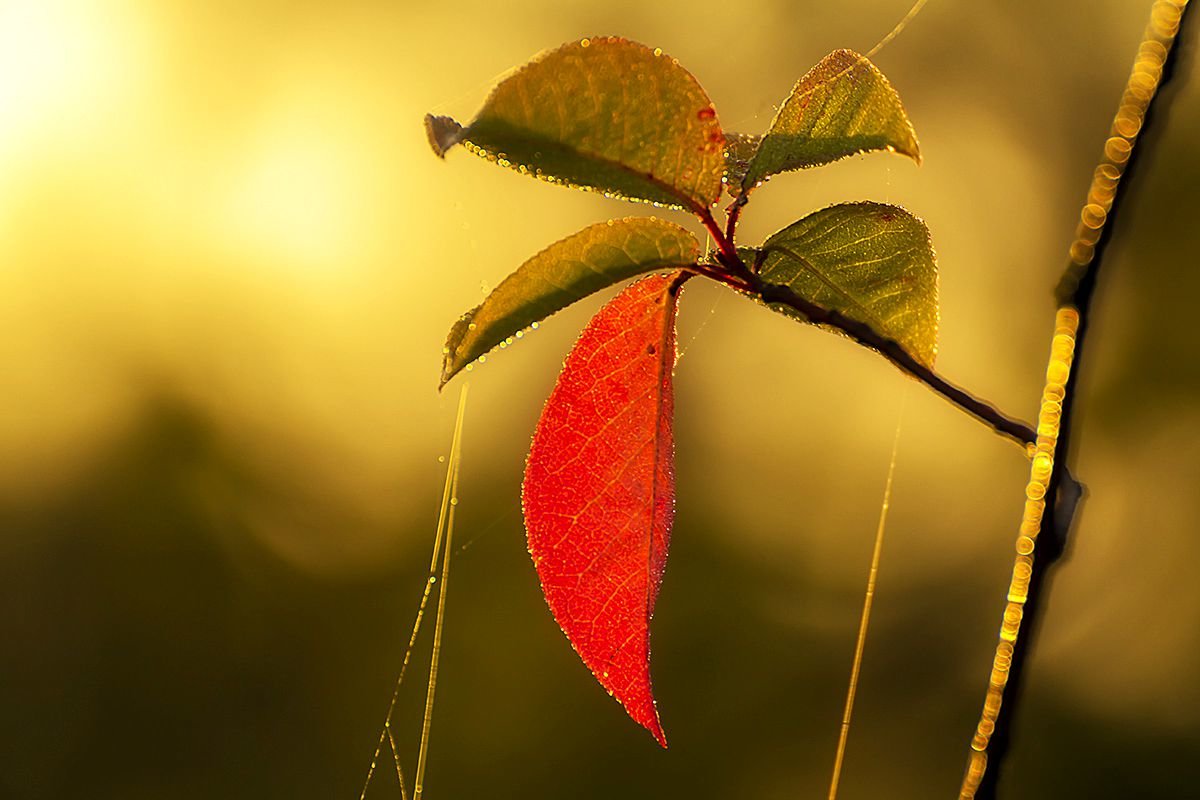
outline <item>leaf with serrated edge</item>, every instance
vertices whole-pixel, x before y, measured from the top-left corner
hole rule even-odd
[[[765,283],[785,285],[812,303],[867,324],[878,333],[897,342],[920,362],[931,367],[936,357],[938,320],[938,283],[936,261],[927,227],[921,220],[897,206],[874,203],[852,203],[828,207],[803,218],[769,237],[756,254],[761,278]],[[771,308],[797,318],[795,311],[773,303]]]
[[[676,270],[696,263],[700,256],[699,244],[691,233],[676,224],[653,218],[627,218],[590,226],[552,245],[527,261],[497,286],[481,304],[464,315],[452,328],[444,348],[443,385],[468,364],[518,332],[585,297],[620,281],[646,273]]]
[[[529,547],[549,608],[576,651],[604,688],[665,748],[666,742],[651,690],[649,628],[663,574],[674,514],[673,369],[676,360],[675,313],[682,274],[650,276],[628,287],[591,319],[568,357],[537,426],[527,464],[522,497]]]
[[[711,101],[694,77],[669,56],[627,40],[611,37],[570,42],[534,60],[497,85],[476,118],[456,136],[472,151],[502,165],[548,181],[602,192],[613,196],[701,212],[718,200],[722,186],[724,138]]]
[[[866,57],[849,50],[837,50],[824,58],[798,82],[776,116],[751,162],[742,181],[743,191],[777,173],[820,165],[865,151],[890,150],[909,156],[919,163],[920,153],[915,133],[896,92],[887,79]]]

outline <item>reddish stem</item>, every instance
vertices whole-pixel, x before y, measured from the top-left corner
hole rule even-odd
[[[725,234],[726,238],[730,241],[734,241],[736,229],[742,208],[748,203],[748,195],[743,193],[736,196],[726,210],[727,218]]]

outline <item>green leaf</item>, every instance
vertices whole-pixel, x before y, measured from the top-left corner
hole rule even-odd
[[[699,244],[691,233],[676,224],[653,218],[628,218],[590,226],[550,246],[527,261],[497,286],[481,304],[467,313],[452,327],[445,346],[441,386],[468,364],[532,324],[605,287],[644,273],[674,270],[695,264],[700,256]]]
[[[848,50],[837,50],[827,56],[799,81],[779,111],[752,160],[742,181],[743,192],[777,173],[820,165],[861,152],[886,149],[908,155],[919,163],[920,153],[915,133],[896,92],[881,72],[865,57]]]
[[[850,203],[825,208],[798,221],[766,239],[755,258],[761,278],[765,283],[784,285],[811,302],[866,324],[883,336],[894,340],[920,362],[932,367],[937,351],[938,306],[936,261],[927,227],[921,220],[899,207],[876,203]],[[789,308],[774,304],[769,307],[793,317],[801,316]]]
[[[722,186],[724,138],[711,101],[693,76],[670,57],[633,42],[613,37],[571,42],[539,57],[499,84],[472,123],[458,131],[449,118],[427,117],[426,125],[436,153],[461,140],[470,150],[497,163],[543,179],[627,199],[702,212],[718,200]]]

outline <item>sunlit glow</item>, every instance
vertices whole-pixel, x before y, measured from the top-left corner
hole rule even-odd
[[[344,268],[358,241],[356,221],[364,215],[362,192],[356,192],[355,178],[365,172],[355,161],[356,147],[320,121],[319,109],[306,114],[288,110],[266,124],[257,147],[253,148],[233,182],[224,210],[228,233],[235,244],[270,260],[309,267]],[[325,114],[336,114],[335,109],[324,109]]]
[[[120,95],[125,83],[133,81],[138,71],[139,50],[133,37],[132,15],[118,3],[98,4],[61,0],[6,0],[0,4],[0,166],[13,155],[18,146],[35,142],[51,130],[72,131],[72,125],[61,125],[64,119],[79,123],[78,117],[94,114]]]

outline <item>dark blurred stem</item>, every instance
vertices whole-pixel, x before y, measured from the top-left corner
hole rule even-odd
[[[749,196],[747,192],[743,192],[738,194],[726,210],[727,218],[725,236],[731,242],[735,240],[736,227],[740,218],[741,209],[749,202]]]
[[[731,239],[722,230],[708,209],[698,215],[716,244],[719,266],[695,265],[691,270],[761,299],[765,303],[787,306],[811,322],[837,329],[860,344],[878,352],[899,368],[965,412],[1004,436],[1025,447],[1032,445],[1037,435],[1030,426],[1005,414],[945,379],[928,366],[918,361],[900,343],[877,332],[868,325],[808,301],[787,286],[763,282],[755,270],[747,266],[738,254]],[[735,202],[730,210],[731,216],[741,207]],[[732,232],[736,225],[728,225],[727,230]]]
[[[1135,166],[1154,146],[1136,147],[1147,135],[1160,136],[1168,98],[1159,99],[1161,90],[1180,69],[1180,46],[1174,46],[1186,14],[1187,0],[1157,0],[1128,83],[1088,197],[1084,219],[1071,250],[1071,261],[1057,289],[1059,323],[1078,315],[1069,337],[1057,322],[1048,385],[1055,365],[1066,365],[1067,372],[1062,386],[1061,415],[1039,435],[1030,486],[1036,481],[1038,458],[1051,457],[1052,468],[1045,484],[1045,506],[1035,532],[1022,532],[1022,538],[1034,538],[1024,546],[1019,539],[1017,565],[1028,571],[1022,586],[1024,601],[1017,595],[1017,614],[1012,614],[1018,567],[1005,606],[1005,621],[989,681],[989,697],[972,743],[972,754],[959,798],[995,800],[1004,762],[1011,745],[1013,725],[1022,697],[1025,672],[1049,588],[1052,567],[1065,552],[1066,537],[1084,489],[1069,472],[1076,390],[1083,348],[1089,325],[1089,312],[1103,255],[1111,238],[1116,211],[1122,207]],[[1043,400],[1043,414],[1057,405],[1053,397]],[[1171,92],[1177,92],[1181,82],[1176,78]]]
[[[784,305],[800,313],[811,322],[834,328],[844,333],[859,343],[877,351],[900,369],[916,379],[963,411],[992,428],[996,432],[1007,437],[1024,446],[1032,445],[1037,434],[1025,423],[1007,416],[994,407],[948,381],[926,365],[918,361],[899,343],[878,333],[869,326],[833,310],[818,306],[806,300],[787,286],[764,283],[755,274],[753,284],[763,302]]]

